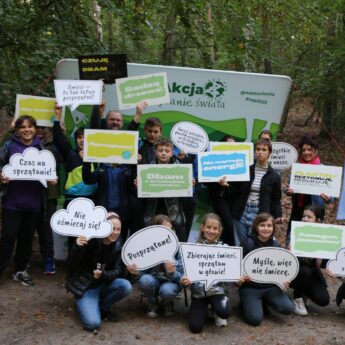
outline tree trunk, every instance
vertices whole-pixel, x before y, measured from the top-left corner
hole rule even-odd
[[[163,47],[162,63],[166,65],[172,65],[175,63],[176,59],[176,31],[175,33],[176,27],[176,14],[173,1],[169,12],[167,13],[165,29],[165,37]]]

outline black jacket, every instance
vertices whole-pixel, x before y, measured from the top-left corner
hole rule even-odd
[[[259,213],[266,212],[271,214],[274,218],[278,218],[282,216],[281,203],[281,183],[279,174],[269,165],[266,174],[262,177],[259,194]],[[233,215],[235,219],[240,219],[244,211],[250,192],[251,186],[255,177],[255,165],[250,165],[250,181],[236,182],[231,184],[235,191],[233,202]]]
[[[121,258],[121,254],[122,244],[120,239],[113,243],[108,245],[104,245],[101,239],[91,239],[86,246],[79,246],[75,244],[71,251],[67,260],[68,266],[68,270],[65,287],[77,297],[81,297],[87,289],[95,287],[104,282],[110,282],[117,278],[122,276],[125,268]],[[99,279],[94,279],[93,272],[99,263],[101,266],[102,274]]]

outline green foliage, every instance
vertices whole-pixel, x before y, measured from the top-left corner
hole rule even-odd
[[[313,98],[318,109],[323,111],[325,120],[333,129],[344,123],[345,111],[345,68],[345,4],[343,0],[324,1],[320,0],[188,0],[163,1],[159,0],[99,0],[104,40],[100,41],[96,38],[95,0],[2,0],[0,7],[0,106],[14,110],[15,97],[17,93],[53,96],[52,80],[56,63],[60,58],[73,58],[79,55],[91,53],[126,53],[131,62],[173,65],[289,75],[293,80],[293,94],[309,96]]]

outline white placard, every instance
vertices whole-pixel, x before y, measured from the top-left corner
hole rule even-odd
[[[297,258],[288,250],[282,248],[270,247],[263,248],[260,248],[252,251],[246,255],[243,261],[243,267],[245,275],[249,275],[252,281],[260,283],[272,283],[277,285],[284,290],[284,283],[292,281],[297,276],[299,269],[299,263]]]
[[[57,103],[61,106],[69,106],[73,112],[79,105],[91,105],[100,104],[102,100],[102,89],[103,85],[101,80],[94,81],[92,80],[54,80],[55,92]]]
[[[138,197],[143,198],[172,197],[191,197],[193,194],[193,186],[192,182],[193,174],[193,169],[192,164],[141,164],[137,166]]]
[[[15,119],[23,115],[29,115],[33,117],[36,121],[38,126],[51,127],[53,126],[52,118],[55,116],[54,110],[55,104],[55,98],[42,97],[38,96],[17,94],[16,100]]]
[[[119,108],[124,109],[135,108],[138,103],[145,100],[149,106],[155,105],[166,104],[170,102],[169,90],[166,71],[161,73],[149,74],[133,77],[116,79],[116,89],[118,98]]]
[[[312,195],[320,195],[322,192],[328,196],[339,197],[341,186],[342,172],[343,168],[341,167],[321,165],[304,164],[294,163],[292,167],[290,182],[290,186],[294,191],[296,193],[300,193]]]
[[[165,226],[158,225],[156,226],[151,226],[138,231],[128,238],[122,249],[122,259],[126,266],[133,264],[136,264],[138,270],[144,270],[165,262],[171,262],[177,264],[175,258],[178,248],[178,239],[175,233]]]
[[[240,150],[238,151],[221,151],[203,152],[198,154],[198,182],[218,182],[221,177],[226,176],[227,181],[250,181],[249,164],[249,157],[248,150]]]
[[[175,146],[182,151],[188,154],[197,154],[201,152],[205,151],[208,146],[209,140],[208,136],[204,129],[198,125],[191,122],[186,121],[175,124],[170,133],[170,137]]]
[[[235,247],[211,245],[195,244],[181,243],[180,248],[183,261],[185,276],[189,278],[191,282],[204,282],[207,291],[213,284],[220,282],[228,282],[237,281],[241,278],[242,258],[242,247]]]
[[[296,162],[298,158],[298,153],[296,149],[291,145],[287,143],[281,142],[272,142],[272,153],[269,158],[269,162],[272,167],[277,170],[284,170],[289,169],[292,165],[292,164]]]
[[[327,263],[327,269],[329,269],[333,273],[338,276],[345,276],[345,248],[341,248],[337,253],[336,255],[336,259],[332,260],[329,260]]]
[[[210,151],[226,151],[230,152],[232,151],[247,150],[249,154],[249,165],[255,164],[254,163],[254,144],[249,142],[210,142]]]
[[[137,164],[138,150],[138,131],[110,130],[101,130],[85,129],[84,134],[83,162],[90,162],[113,163],[122,164]]]
[[[113,227],[111,221],[106,220],[107,216],[107,212],[105,208],[101,206],[95,206],[92,200],[80,197],[73,200],[69,203],[67,209],[61,209],[55,212],[52,217],[50,223],[52,230],[61,235],[78,237],[83,236],[88,239],[95,238],[104,238],[110,235]]]
[[[45,187],[47,187],[47,181],[53,180],[57,180],[56,169],[56,161],[54,155],[50,151],[46,150],[39,150],[33,147],[28,147],[30,148],[25,149],[22,154],[20,153],[13,154],[10,158],[9,164],[5,165],[2,171],[3,175],[7,177],[11,180],[30,180],[39,181]]]
[[[345,226],[330,224],[313,223],[305,222],[292,221],[291,226],[291,250],[296,256],[303,257],[334,259],[338,250],[345,246]]]

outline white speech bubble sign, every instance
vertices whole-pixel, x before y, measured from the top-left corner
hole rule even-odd
[[[339,249],[336,255],[336,259],[330,260],[327,263],[327,269],[328,269],[338,276],[345,276],[345,248],[340,248],[342,249]]]
[[[242,260],[242,247],[235,247],[211,245],[195,244],[181,243],[180,247],[184,268],[185,274],[191,282],[196,282],[200,281],[205,283],[205,289],[207,290],[214,284],[218,282],[228,282],[237,281],[241,278]]]
[[[5,165],[2,171],[3,175],[7,177],[11,180],[29,180],[38,181],[45,187],[47,187],[47,181],[53,180],[57,179],[56,170],[56,161],[54,155],[50,151],[46,150],[39,150],[33,147],[31,147],[24,150],[23,153],[19,153],[13,154],[10,158],[9,164]]]
[[[101,80],[93,81],[95,80],[54,80],[55,94],[57,103],[61,106],[69,106],[73,112],[79,105],[89,105],[100,104],[102,100],[102,89],[103,85]]]
[[[136,264],[138,270],[144,270],[165,262],[171,262],[176,264],[175,255],[178,249],[178,239],[175,233],[167,227],[159,225],[147,227],[136,232],[128,238],[122,249],[122,259],[126,266],[133,264]]]
[[[174,125],[175,126],[171,129],[170,136],[172,141],[175,146],[186,153],[191,154],[196,154],[205,151],[208,146],[209,140],[207,133],[200,126],[193,123],[185,121],[186,122],[180,122]]]
[[[293,163],[297,161],[298,157],[298,153],[296,149],[291,145],[287,143],[281,142],[273,142],[272,145],[272,152],[269,158],[269,162],[274,169],[281,170],[285,170],[291,167]]]
[[[260,283],[272,283],[277,285],[284,291],[284,283],[292,281],[297,276],[299,269],[299,263],[297,257],[288,250],[282,248],[272,247],[266,247],[264,248],[260,248],[252,251],[245,256],[243,264],[244,274],[250,276],[252,281]]]
[[[54,213],[51,219],[50,224],[53,230],[60,235],[77,237],[82,236],[86,237],[87,239],[96,238],[104,238],[110,235],[113,227],[111,221],[106,220],[107,216],[107,212],[105,208],[101,206],[95,206],[92,200],[81,197],[73,200],[69,203],[67,209],[61,209]]]

